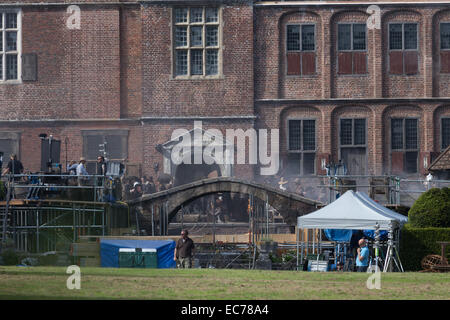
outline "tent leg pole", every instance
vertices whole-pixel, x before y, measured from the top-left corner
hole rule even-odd
[[[296,227],[296,260],[297,258],[296,265],[296,271],[300,271],[298,270],[299,268],[299,229],[297,225]]]
[[[322,233],[320,228],[319,230],[319,244],[318,242],[319,252],[317,253],[321,254],[321,251],[322,247],[321,249],[322,239]]]
[[[307,259],[307,255],[309,254],[309,229],[306,229],[306,257]]]
[[[303,265],[303,257],[304,251],[303,253],[304,248],[303,243],[303,229],[301,229],[301,235],[300,233],[301,243],[301,261],[300,259],[301,265]]]
[[[315,254],[316,253],[315,246],[316,230],[317,229],[313,228],[313,241],[312,246],[313,244],[312,249],[312,254]]]

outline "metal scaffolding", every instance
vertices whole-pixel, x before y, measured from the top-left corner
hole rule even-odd
[[[398,176],[386,175],[382,176],[368,175],[334,175],[332,176],[319,176],[319,178],[328,179],[328,184],[317,185],[318,188],[325,188],[328,190],[327,203],[333,202],[338,197],[348,190],[361,191],[365,192],[373,199],[385,205],[396,206],[411,206],[420,195],[432,188],[450,187],[450,180],[442,180],[412,179],[402,178]]]
[[[112,191],[113,184],[108,182],[114,177],[108,176],[89,175],[84,177],[92,181],[87,185],[67,185],[60,183],[46,183],[46,179],[60,178],[77,179],[75,175],[51,175],[47,174],[15,175],[9,174],[7,178],[7,191],[6,198],[0,207],[0,220],[2,224],[1,235],[2,248],[8,238],[13,240],[17,250],[30,253],[39,253],[53,251],[57,251],[58,244],[76,242],[80,236],[88,235],[103,236],[108,234],[114,222],[108,209],[113,205],[109,202],[101,201],[100,197]],[[70,190],[78,190],[91,198],[95,201],[79,201],[68,199],[61,195]],[[54,194],[47,199],[37,198],[37,195],[41,195],[46,192]],[[27,177],[29,184],[14,180],[20,177]],[[45,192],[37,192],[41,189]]]

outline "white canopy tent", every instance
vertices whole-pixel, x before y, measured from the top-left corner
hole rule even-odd
[[[388,230],[391,232],[398,227],[400,227],[407,222],[408,218],[381,205],[374,201],[366,194],[362,192],[354,192],[350,190],[333,202],[326,206],[312,213],[297,218],[297,230],[304,229],[341,229],[364,230],[373,230],[379,227],[379,230]],[[299,230],[297,233],[297,261],[298,259]],[[302,241],[302,262],[303,260],[303,238]],[[313,244],[313,252],[314,250],[314,242]]]
[[[305,229],[353,229],[357,230],[374,229],[376,224],[380,225],[380,230],[389,230],[391,223],[401,225],[407,222],[408,218],[389,209],[382,206],[370,198],[367,194],[360,192],[354,192],[351,189],[339,198],[325,207],[307,215],[299,217],[297,221],[298,228]]]

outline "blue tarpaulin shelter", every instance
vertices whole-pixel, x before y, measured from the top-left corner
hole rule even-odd
[[[324,232],[328,240],[332,241],[349,242],[351,239],[353,234],[354,234],[359,231],[358,230],[336,229],[324,229]],[[371,239],[375,239],[375,231],[373,230],[363,230],[363,235]],[[385,230],[380,230],[380,240],[384,241],[388,238],[387,237],[388,232]]]
[[[130,248],[155,249],[157,250],[158,268],[172,268],[176,267],[176,263],[173,258],[174,258],[175,241],[171,240],[139,240],[105,239],[101,239],[100,244],[101,267],[119,267],[119,248]]]
[[[353,232],[353,230],[343,229],[324,229],[324,232],[327,238],[331,241],[338,241],[349,242],[352,236]]]

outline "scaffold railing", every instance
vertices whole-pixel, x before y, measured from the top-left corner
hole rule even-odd
[[[55,251],[57,242],[64,238],[70,242],[75,242],[80,235],[105,235],[109,220],[104,206],[111,200],[104,196],[112,193],[114,186],[114,180],[119,176],[113,175],[88,175],[80,176],[68,174],[52,174],[33,173],[29,174],[6,174],[1,179],[6,187],[7,192],[3,196],[0,207],[1,237],[1,250],[8,238],[13,240],[17,250],[38,253],[44,251]],[[73,200],[70,195],[64,193],[71,190],[83,191],[79,195],[81,199]]]
[[[363,191],[370,195],[371,197],[385,205],[400,205],[411,206],[414,201],[423,193],[435,187],[440,188],[450,186],[450,180],[426,179],[419,179],[403,178],[398,176],[386,175],[336,175],[332,176],[317,176],[320,178],[328,180],[328,184],[322,184],[315,186],[318,188],[323,188],[328,190],[327,204],[331,202],[348,190]],[[379,199],[375,199],[377,195],[385,195]]]

